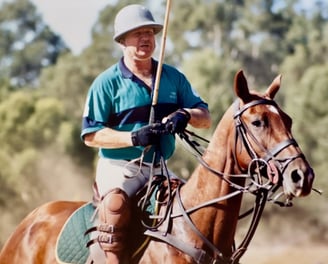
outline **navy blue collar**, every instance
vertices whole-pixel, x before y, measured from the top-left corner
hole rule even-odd
[[[123,57],[119,60],[119,68],[124,78],[128,78],[132,79],[133,77],[137,78],[127,67],[124,62]],[[155,77],[157,69],[158,63],[159,62],[153,59],[152,60],[152,73],[153,77]]]
[[[124,63],[123,56],[119,61],[119,68],[121,72],[123,77],[126,78],[132,78],[133,74],[126,66]]]
[[[153,77],[152,83],[152,87],[150,87],[147,85],[139,78],[135,75],[128,69],[124,63],[123,57],[122,57],[119,62],[119,68],[122,74],[122,77],[125,78],[131,79],[132,81],[137,83],[145,87],[150,93],[154,88],[155,79],[158,63],[158,62],[153,59],[152,60],[152,79]]]

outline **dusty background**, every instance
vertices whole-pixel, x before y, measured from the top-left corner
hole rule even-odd
[[[281,245],[274,244],[272,245],[266,244],[262,245],[257,243],[251,245],[249,249],[241,260],[241,264],[328,264],[328,245],[319,244],[313,243],[300,244],[300,245],[287,244],[283,245],[284,240]]]
[[[298,222],[296,221],[290,223],[287,226],[284,222],[277,221],[277,228],[272,228],[268,229],[265,222],[260,222],[260,225],[248,249],[241,260],[241,264],[328,264],[328,244],[324,237],[318,237],[318,234],[314,235],[315,231],[320,232],[316,226],[310,226],[306,227],[307,222],[305,217]]]

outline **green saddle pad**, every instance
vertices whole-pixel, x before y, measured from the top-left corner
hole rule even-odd
[[[89,251],[86,245],[90,238],[89,235],[84,235],[85,231],[93,226],[91,220],[95,210],[91,202],[77,209],[67,221],[64,226],[58,238],[56,248],[57,259],[60,263],[64,263],[85,264],[89,255]]]

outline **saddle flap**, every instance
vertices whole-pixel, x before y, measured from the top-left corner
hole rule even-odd
[[[84,232],[93,226],[92,220],[95,210],[94,206],[90,202],[81,207],[76,210],[68,219],[62,229],[58,237],[56,245],[56,258],[59,263],[66,264],[74,263],[75,264],[85,264],[87,260],[89,255],[89,251],[86,245],[89,240],[89,235],[84,235]]]

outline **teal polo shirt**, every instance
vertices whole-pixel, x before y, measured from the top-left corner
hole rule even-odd
[[[123,59],[100,74],[93,82],[88,92],[82,122],[82,128],[81,135],[82,139],[86,134],[98,131],[106,127],[121,131],[134,131],[143,126],[148,124],[152,100],[152,89],[148,87],[145,83],[133,74],[124,64]],[[158,97],[158,102],[155,108],[155,120],[160,121],[169,114],[180,108],[189,108],[202,107],[207,109],[208,105],[204,102],[191,86],[189,82],[181,72],[171,66],[163,64]],[[137,146],[132,147],[120,148],[111,149],[105,148],[99,148],[99,155],[106,158],[131,160],[140,157],[145,147]],[[159,148],[163,157],[167,159],[173,154],[175,147],[175,139],[174,135],[162,135]],[[154,150],[154,146],[145,153],[144,161],[151,162],[153,157]],[[157,68],[158,62],[152,59],[153,67],[153,76],[155,76]]]

